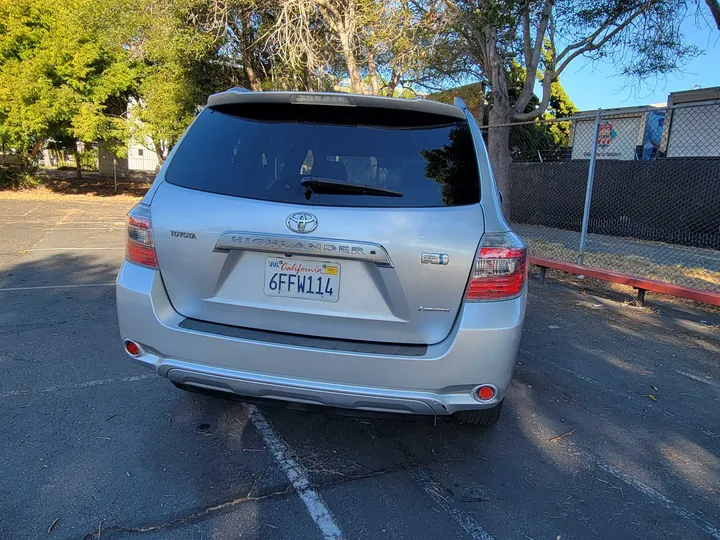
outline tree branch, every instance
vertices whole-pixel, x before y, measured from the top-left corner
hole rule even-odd
[[[514,112],[511,116],[511,120],[515,122],[520,122],[533,120],[540,117],[547,109],[551,95],[551,86],[554,81],[552,73],[548,71],[546,71],[543,81],[543,95],[540,104],[532,111],[525,113]]]
[[[524,56],[524,61],[526,66],[530,64],[531,60],[531,48],[530,25],[529,6],[526,6],[522,14],[523,34]]]
[[[526,67],[525,79],[522,91],[514,106],[514,110],[518,113],[523,111],[532,97],[537,74],[537,70],[548,24],[551,17],[554,0],[545,0],[544,6],[538,22],[534,46],[529,63],[527,60],[527,54],[530,48],[529,37],[529,21],[527,35],[524,31],[526,62],[525,69]],[[547,73],[548,67],[545,68]]]
[[[590,36],[584,40],[575,44],[570,45],[557,56],[558,61],[574,48],[577,49],[560,64],[556,67],[555,72],[558,76],[576,57],[590,51],[597,50],[623,30],[657,0],[649,0],[645,3],[643,3],[621,23],[617,24],[619,16],[610,17]],[[612,30],[604,34],[598,42],[594,41],[599,37],[609,28],[615,26]]]

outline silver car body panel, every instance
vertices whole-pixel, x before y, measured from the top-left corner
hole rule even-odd
[[[330,242],[347,246],[345,239],[381,246],[392,265],[376,265],[377,261],[336,259],[340,266],[339,300],[334,303],[266,296],[261,285],[267,258],[278,253],[275,247],[266,251],[228,249],[228,229],[263,231],[265,235],[287,236],[286,217],[302,208],[297,205],[235,197],[197,191],[162,183],[152,201],[153,234],[161,273],[171,301],[177,311],[186,317],[230,325],[344,339],[427,344],[438,343],[448,335],[461,305],[469,273],[483,229],[483,213],[480,205],[434,208],[311,207],[320,225],[311,233],[302,235],[302,242]],[[437,251],[448,256],[448,265],[422,264],[422,254]],[[192,240],[172,235],[171,231],[193,232],[197,238]],[[420,307],[439,307],[448,311],[421,311]]]
[[[510,383],[521,336],[527,293],[508,301],[464,304],[447,338],[438,344],[429,345],[423,356],[371,354],[261,342],[189,330],[180,326],[185,317],[177,313],[170,302],[160,272],[125,262],[117,278],[117,305],[121,338],[135,340],[143,350],[135,360],[177,383],[256,397],[359,409],[424,414],[450,414],[459,410],[490,408],[502,399]],[[480,384],[493,385],[498,392],[492,401],[481,402],[473,398],[471,390]]]

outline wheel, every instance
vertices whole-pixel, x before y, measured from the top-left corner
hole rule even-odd
[[[468,424],[473,424],[484,428],[488,428],[494,425],[499,419],[503,403],[503,400],[495,406],[489,409],[475,410],[465,410],[454,413],[454,418],[461,423]]]

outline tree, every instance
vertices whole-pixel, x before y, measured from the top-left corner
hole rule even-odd
[[[718,30],[720,30],[720,2],[717,0],[705,0],[708,7],[712,15]]]
[[[68,0],[61,4],[51,6],[41,0],[1,0],[0,5],[0,116],[2,120],[4,137],[11,139],[23,152],[27,160],[32,161],[50,138],[64,145],[75,154],[80,176],[80,161],[77,146],[78,141],[87,142],[116,137],[120,126],[118,104],[124,103],[134,84],[134,68],[123,48],[109,39],[111,22],[107,16],[113,7],[105,0]]]
[[[154,149],[160,163],[164,162],[169,152],[211,93],[226,89],[229,81],[237,79],[244,68],[226,63],[218,53],[227,34],[230,3],[209,3],[202,0],[141,0],[138,8],[131,11],[115,23],[128,30],[120,38],[124,46],[141,66],[138,73],[138,91],[128,110],[128,130],[131,138]]]
[[[441,16],[445,4],[440,0],[428,2],[421,8],[413,0],[364,0],[360,5],[359,14],[363,30],[358,40],[366,58],[369,84],[372,94],[394,96],[396,90],[406,91],[411,86],[418,87],[441,79],[445,82],[457,72],[457,59],[461,57],[460,53],[453,51],[444,31],[445,19]]]
[[[361,30],[359,23],[358,4],[357,0],[284,0],[281,4],[277,17],[275,26],[269,38],[275,45],[278,57],[294,69],[302,69],[307,65],[313,70],[322,65],[330,64],[334,46],[338,47],[343,59],[353,92],[363,94],[364,90],[360,65],[357,58],[358,34]]]
[[[511,126],[509,141],[509,150],[514,160],[537,161],[540,152],[542,159],[560,159],[569,144],[570,128],[569,123],[548,123],[531,122]],[[428,98],[452,104],[455,96],[461,97],[481,125],[487,126],[489,113],[493,100],[492,92],[482,83],[474,83],[431,94]],[[569,117],[577,112],[577,109],[558,80],[551,85],[551,95],[546,112],[542,116],[543,121]],[[507,70],[508,92],[511,103],[515,103],[521,92],[525,74],[524,68],[517,63],[510,61]],[[526,111],[535,110],[541,100],[534,94],[526,107]]]
[[[420,8],[413,0],[286,0],[281,3],[274,26],[268,41],[280,60],[294,71],[301,71],[306,65],[312,73],[336,73],[340,79],[347,74],[352,92],[379,95],[394,95],[396,89],[407,90],[406,85],[445,78],[454,71],[456,53],[450,54],[446,34],[440,30],[445,21],[441,15],[443,0],[432,0]],[[342,61],[337,61],[338,53]],[[342,62],[342,70],[337,69]]]
[[[498,183],[505,196],[505,205],[510,200],[508,140],[511,122],[529,121],[541,117],[550,103],[553,84],[570,64],[581,59],[589,60],[608,59],[614,60],[620,73],[635,80],[672,71],[688,58],[698,53],[697,49],[684,43],[680,27],[687,8],[682,0],[577,0],[456,0],[449,4],[454,29],[481,70],[484,84],[489,88],[493,100],[489,115],[489,150]],[[515,100],[511,101],[508,65],[514,60],[525,69],[520,92]],[[543,93],[536,107],[528,111],[539,72]]]

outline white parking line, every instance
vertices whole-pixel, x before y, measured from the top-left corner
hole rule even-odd
[[[460,527],[468,533],[473,540],[493,540],[493,537],[486,531],[482,527],[475,519],[465,512],[448,504],[448,497],[444,496],[441,491],[443,488],[438,486],[422,469],[414,469],[409,472],[410,477],[421,486],[424,491],[429,494],[432,499],[451,516]]]
[[[584,456],[587,463],[613,476],[639,491],[664,507],[716,539],[720,540],[720,530],[712,524],[697,516],[692,512],[677,504],[661,493],[639,481],[615,467],[606,463],[596,456],[588,452],[573,443],[570,447],[579,452]]]
[[[624,392],[615,390],[589,377],[547,359],[543,359],[538,355],[525,349],[520,349],[520,353],[536,359],[542,359],[544,363],[544,368],[550,371],[554,369],[572,376],[589,384],[601,387],[603,392],[611,394],[646,408],[673,419],[684,424],[688,424],[691,429],[695,429],[706,436],[713,438],[720,438],[720,434],[702,427],[689,424],[687,419],[682,416],[667,409],[657,407],[651,402],[645,399],[640,399]]]
[[[22,216],[26,216],[32,213],[40,207],[40,204],[37,204],[35,207],[28,211],[22,214]]]
[[[44,234],[42,238],[33,244],[33,248],[41,244],[48,236],[52,231],[54,229],[58,227],[65,222],[66,219],[76,211],[71,209],[69,212],[53,223],[53,227]],[[0,275],[0,284],[1,286],[14,269],[17,263],[16,261],[20,259],[22,255],[28,252],[28,250],[24,250],[18,254],[13,262],[13,264],[4,274]]]
[[[7,292],[26,291],[37,290],[60,289],[86,288],[114,286],[116,283],[99,283],[97,284],[85,284],[63,285],[34,286],[24,287],[16,287],[0,288],[0,292]]]
[[[711,379],[701,377],[678,369],[674,369],[675,372],[698,382],[701,382],[720,389],[720,383],[717,382]]]
[[[0,398],[4,398],[31,395],[48,393],[52,393],[64,390],[77,389],[81,389],[104,385],[121,382],[134,382],[151,378],[158,378],[157,374],[143,374],[145,375],[132,376],[116,379],[93,380],[75,384],[54,386],[42,388],[36,388],[24,390],[17,390],[0,392]]]
[[[318,527],[324,539],[329,540],[341,540],[345,537],[326,504],[321,494],[313,487],[306,470],[291,457],[292,451],[274,430],[264,415],[253,405],[246,405],[252,423],[280,467],[298,494],[308,511],[312,519]]]

